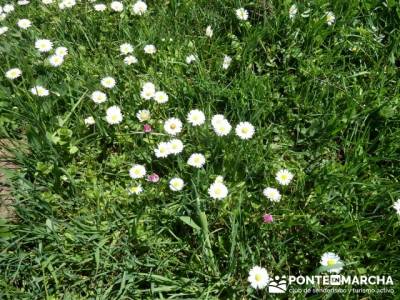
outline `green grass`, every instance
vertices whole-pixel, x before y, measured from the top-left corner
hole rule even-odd
[[[29,153],[13,148],[21,169],[10,177],[19,222],[2,225],[0,244],[0,299],[248,299],[275,298],[266,292],[251,289],[247,280],[248,272],[255,264],[265,267],[271,275],[306,275],[317,271],[322,253],[333,251],[345,262],[344,275],[391,275],[399,294],[400,266],[399,219],[391,205],[400,197],[399,41],[400,7],[393,1],[317,1],[298,3],[299,12],[293,21],[288,16],[290,1],[147,1],[149,9],[145,16],[136,17],[126,8],[123,13],[94,12],[91,4],[84,1],[73,8],[60,11],[55,4],[46,6],[37,1],[16,8],[0,25],[9,27],[9,31],[0,36],[0,70],[3,75],[11,67],[19,67],[23,72],[22,78],[12,81],[0,76],[0,137],[27,141]],[[204,110],[208,124],[197,128],[186,125],[180,137],[186,146],[184,152],[176,157],[157,160],[152,152],[157,143],[166,139],[163,135],[135,133],[143,129],[134,114],[140,109],[150,109],[153,117],[150,122],[155,132],[164,133],[161,121],[173,116],[185,121],[188,111],[195,108]],[[255,126],[257,132],[250,141],[242,141],[232,133],[220,139],[212,132],[209,120],[216,113],[222,113],[233,125],[247,120]],[[132,184],[128,171],[132,163],[144,163],[148,170],[159,174],[162,180],[158,184],[143,182],[144,194],[130,197],[125,190]],[[34,45],[37,38],[49,38],[57,46],[67,46],[69,53],[60,69],[48,66],[45,54],[39,54]],[[151,81],[169,94],[169,103],[162,105],[140,99],[141,83]],[[100,89],[100,79],[107,75],[115,77],[118,85],[108,93],[109,101],[96,106],[89,98],[92,91]],[[221,202],[209,198],[207,189],[217,175],[223,175],[230,195]],[[120,105],[125,118],[120,125],[110,126],[104,121],[105,109],[112,105]],[[125,42],[133,43],[139,64],[125,66],[118,47]],[[198,170],[186,166],[187,157],[194,152],[204,153],[208,159],[205,168]],[[280,168],[288,168],[296,175],[289,187],[280,187],[274,177]],[[279,203],[270,202],[261,194],[266,185],[279,188],[283,196]],[[168,189],[168,180],[175,175],[184,178],[186,185],[182,192],[174,193]],[[55,93],[43,98],[32,96],[28,90],[39,83]],[[309,299],[356,299],[363,296],[349,293],[338,295],[316,294]],[[242,6],[250,11],[249,23],[236,20],[235,9]],[[21,18],[29,18],[34,25],[24,32],[15,23]],[[151,57],[142,52],[145,44],[155,44],[159,52]],[[334,26],[327,26],[324,17],[326,11],[333,11],[337,18]],[[224,53],[234,60],[227,71],[221,68]],[[82,121],[91,114],[96,120],[96,125],[87,128]],[[199,60],[188,66],[184,57],[195,52]],[[271,213],[275,220],[270,224],[262,224],[263,213]],[[371,294],[369,299],[394,299],[392,295]],[[205,36],[205,27],[212,25],[215,35],[210,39]],[[300,16],[309,9],[309,17]]]

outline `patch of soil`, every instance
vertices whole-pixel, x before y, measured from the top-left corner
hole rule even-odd
[[[5,139],[0,139],[0,219],[5,219],[11,221],[15,221],[16,217],[15,210],[13,206],[14,200],[11,195],[11,189],[7,183],[7,179],[5,173],[6,170],[15,170],[19,167],[12,162],[13,154],[6,150],[14,146],[9,140]]]

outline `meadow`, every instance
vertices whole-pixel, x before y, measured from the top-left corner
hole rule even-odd
[[[0,147],[17,169],[2,168],[12,201],[9,214],[0,219],[0,299],[398,299],[400,292],[400,101],[399,82],[400,6],[393,0],[344,1],[232,0],[153,0],[143,1],[7,0],[0,3]],[[317,285],[308,285],[310,292],[274,294],[267,289],[276,276],[321,275],[392,276],[391,293],[355,292],[349,289],[342,293],[316,291]],[[379,287],[370,283],[365,288]]]

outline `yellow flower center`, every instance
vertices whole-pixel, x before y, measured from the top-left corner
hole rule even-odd
[[[330,266],[332,266],[336,264],[336,260],[334,259],[328,259],[327,261],[327,265]]]
[[[255,280],[258,282],[261,281],[262,277],[260,274],[256,274],[255,276]]]
[[[176,124],[171,124],[170,127],[172,129],[176,129],[177,125],[176,127]]]
[[[247,133],[249,132],[249,129],[247,128],[242,128],[242,133],[246,134]]]
[[[135,193],[139,192],[139,187],[137,186],[135,187],[131,187],[130,191],[133,193]]]

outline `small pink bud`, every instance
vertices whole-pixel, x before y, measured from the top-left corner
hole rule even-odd
[[[159,180],[160,179],[158,174],[154,173],[152,174],[147,176],[147,180],[154,183],[158,182]]]
[[[151,125],[147,124],[144,124],[144,125],[143,129],[145,133],[148,133],[152,131],[152,129]]]
[[[264,214],[263,217],[263,222],[266,223],[272,223],[273,221],[273,216],[270,214]]]

